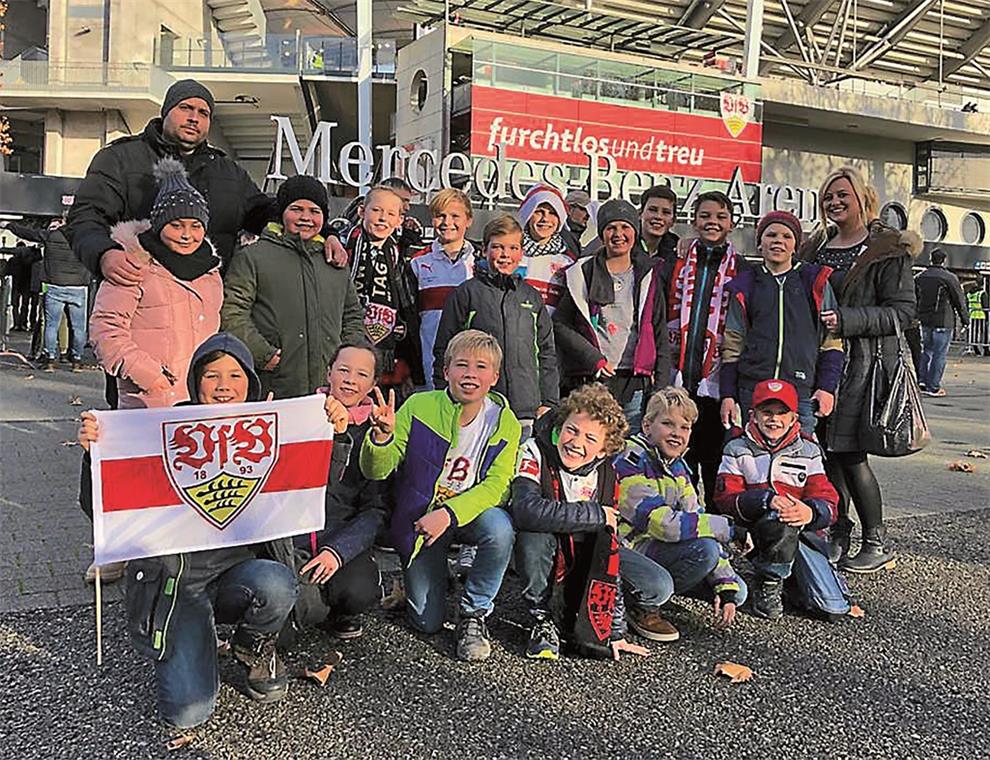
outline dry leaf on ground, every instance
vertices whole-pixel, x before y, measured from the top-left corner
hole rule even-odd
[[[987,459],[988,455],[984,452],[976,449],[965,452],[965,456],[972,458],[983,459]]]
[[[80,396],[76,395],[71,396],[68,403],[74,406],[81,406],[83,403]]]
[[[170,752],[178,750],[191,744],[194,740],[195,736],[191,734],[185,734],[171,739],[166,745],[166,749]]]
[[[392,587],[390,593],[383,598],[381,603],[381,607],[386,610],[392,610],[397,609],[405,604],[406,597],[402,583],[401,578],[395,578],[392,583]]]
[[[967,473],[972,473],[976,471],[973,465],[967,462],[959,461],[948,463],[948,470],[953,471]]]
[[[35,377],[35,375],[31,374],[28,375],[24,377],[25,380],[33,380]]]
[[[304,668],[304,677],[313,681],[322,687],[325,686],[330,676],[337,666],[342,662],[343,658],[342,653],[335,651],[328,655],[325,662]]]
[[[728,677],[731,683],[739,683],[749,681],[753,676],[753,671],[747,666],[727,661],[717,663],[715,667],[714,674]]]
[[[858,605],[853,604],[850,609],[848,615],[854,618],[861,618],[865,617],[865,611]]]

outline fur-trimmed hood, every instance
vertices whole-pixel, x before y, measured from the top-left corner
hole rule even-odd
[[[126,253],[136,256],[145,264],[153,260],[152,255],[145,249],[138,237],[151,229],[150,219],[141,220],[129,220],[116,223],[110,229],[110,236],[112,240],[120,245]],[[208,236],[204,236],[204,243],[208,245],[212,254],[218,259],[218,266],[220,258],[215,246]]]
[[[917,259],[923,248],[923,243],[919,234],[913,231],[893,229],[876,219],[870,224],[866,250],[861,253],[841,284],[839,293],[835,294],[841,299],[842,294],[849,291],[865,274],[873,264],[894,257],[906,255],[912,259]]]

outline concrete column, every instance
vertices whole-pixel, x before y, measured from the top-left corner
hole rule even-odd
[[[45,117],[45,131],[42,172],[46,175],[60,175],[62,171],[63,125],[62,112],[53,109],[46,112]]]
[[[746,34],[744,45],[743,75],[747,78],[757,78],[759,74],[760,51],[763,26],[764,0],[750,0],[747,9]]]
[[[371,0],[356,0],[356,17],[357,69],[357,140],[367,146],[372,146],[372,6]],[[367,192],[368,186],[363,186],[359,189],[362,194]]]

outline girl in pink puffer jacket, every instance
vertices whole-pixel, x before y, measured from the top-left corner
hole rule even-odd
[[[144,278],[138,286],[122,286],[103,280],[98,291],[90,321],[90,338],[102,368],[117,378],[120,408],[164,407],[188,400],[186,377],[189,362],[197,346],[219,330],[223,288],[219,269],[220,260],[206,235],[210,215],[204,197],[189,184],[183,165],[174,158],[164,158],[154,167],[160,189],[148,220],[122,222],[111,228],[111,237],[127,253],[144,264]]]

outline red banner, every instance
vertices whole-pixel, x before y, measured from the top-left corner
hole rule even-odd
[[[476,85],[472,88],[471,151],[472,156],[494,156],[496,144],[502,143],[508,160],[587,166],[587,153],[610,154],[619,170],[723,180],[729,180],[738,165],[745,182],[759,182],[761,178],[762,148],[762,124],[750,120],[752,109],[745,113],[748,99],[735,95],[731,115],[723,104],[723,118],[499,89]],[[745,115],[740,118],[740,104]]]

